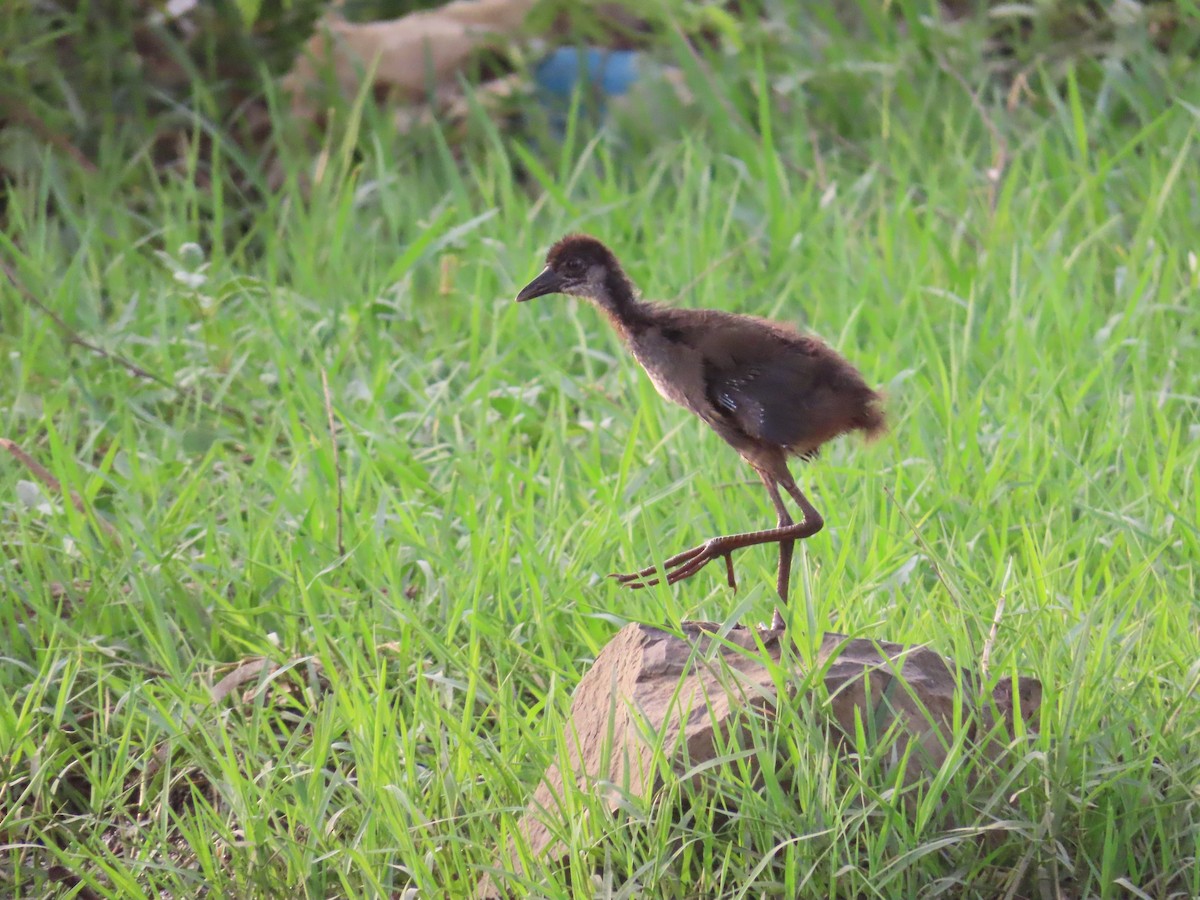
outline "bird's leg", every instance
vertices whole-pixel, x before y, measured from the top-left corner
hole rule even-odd
[[[795,540],[780,540],[779,545],[779,564],[777,576],[777,590],[779,601],[774,610],[770,627],[770,631],[783,631],[785,624],[782,610],[788,606],[790,571],[795,544]],[[768,491],[778,515],[777,528],[786,528],[793,525],[793,521],[786,508],[780,495],[775,479],[765,473],[759,473]]]
[[[823,527],[823,519],[803,495],[789,475],[786,480],[778,479],[800,507],[805,517],[801,522],[764,530],[716,537],[666,560],[663,565],[667,583],[672,584],[692,576],[712,560],[725,557],[731,586],[736,587],[731,557],[732,552],[745,547],[769,543],[790,544],[794,545],[794,541],[811,537]],[[648,587],[658,583],[657,567],[649,566],[635,573],[609,575],[623,585],[632,589]],[[790,551],[787,561],[790,574]],[[784,576],[780,574],[780,587]],[[783,552],[781,545],[781,563]]]
[[[808,524],[812,528],[811,535],[820,531],[824,524],[823,517],[811,504],[790,476],[785,479],[779,479],[785,489],[797,504],[803,514],[802,524]]]

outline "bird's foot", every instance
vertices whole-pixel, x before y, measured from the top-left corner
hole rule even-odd
[[[728,585],[736,591],[737,585],[732,559],[732,550],[725,546],[722,538],[714,538],[698,546],[682,552],[666,560],[662,567],[669,585],[690,577],[698,572],[709,562],[723,556],[726,563]],[[636,572],[625,574],[613,573],[608,576],[618,581],[621,585],[635,590],[652,586],[659,583],[658,570],[657,566],[650,566]]]
[[[773,612],[773,616],[769,626],[765,625],[760,626],[760,630],[772,632],[783,632],[787,627],[780,608],[776,606]]]

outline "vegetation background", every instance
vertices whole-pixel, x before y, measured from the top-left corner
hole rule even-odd
[[[580,817],[565,874],[532,873],[520,891],[558,897],[1200,897],[1200,528],[1200,183],[1197,179],[1200,11],[1195,2],[645,2],[614,9],[545,0],[530,14],[527,37],[491,46],[466,82],[527,72],[546,46],[584,42],[634,48],[681,77],[691,98],[603,115],[578,101],[556,135],[530,82],[497,107],[469,98],[465,116],[399,131],[390,106],[367,93],[330,102],[318,123],[292,119],[277,82],[329,4],[312,0],[178,4],[20,0],[0,10],[0,548],[0,893],[18,897],[466,896],[512,829],[544,766],[563,749],[558,720],[588,663],[623,621],[764,619],[772,606],[771,552],[744,552],[736,597],[707,572],[679,587],[622,593],[601,574],[638,567],[711,535],[769,523],[770,509],[736,457],[683,412],[663,405],[592,310],[558,298],[517,309],[509,302],[550,241],[571,228],[596,232],[616,247],[647,295],[789,319],[826,336],[888,392],[893,432],[871,448],[844,442],[800,474],[829,524],[799,555],[792,626],[925,644],[974,666],[988,647],[991,680],[1026,673],[1046,687],[1035,727],[1014,734],[1003,771],[959,748],[934,778],[907,789],[886,754],[831,751],[816,718],[797,717],[716,768],[723,803],[631,802],[621,818]],[[411,3],[344,4],[349,17],[402,14]]]

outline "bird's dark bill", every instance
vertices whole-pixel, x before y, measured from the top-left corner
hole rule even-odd
[[[533,281],[523,287],[516,297],[516,302],[523,302],[541,296],[558,292],[561,285],[561,278],[549,268],[545,268]]]

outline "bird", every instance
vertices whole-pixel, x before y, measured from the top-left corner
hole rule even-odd
[[[644,300],[613,252],[601,240],[586,234],[567,234],[549,248],[543,270],[517,293],[516,303],[555,293],[585,299],[603,313],[663,398],[691,411],[743,457],[765,486],[777,515],[777,527],[716,537],[666,559],[661,570],[669,585],[691,577],[713,560],[724,558],[729,587],[738,588],[731,553],[744,547],[773,543],[780,547],[776,587],[779,600],[769,626],[772,631],[784,631],[794,542],[818,534],[825,522],[792,477],[787,458],[814,459],[825,442],[856,430],[871,440],[887,430],[882,397],[845,358],[820,339],[774,320],[713,309],[680,308]],[[623,586],[638,589],[659,583],[658,568],[653,565],[632,573],[611,575]],[[784,503],[781,487],[799,508],[801,519],[795,522]]]

